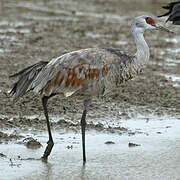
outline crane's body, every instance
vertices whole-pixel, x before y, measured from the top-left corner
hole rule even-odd
[[[107,93],[114,88],[117,88],[121,83],[133,78],[135,76],[142,70],[147,63],[149,58],[149,48],[145,40],[143,35],[144,31],[137,33],[133,27],[136,25],[132,23],[131,32],[134,38],[137,47],[137,51],[135,55],[130,55],[120,50],[116,49],[101,49],[95,48],[83,49],[65,54],[57,58],[52,59],[49,63],[42,64],[42,69],[40,71],[34,71],[29,74],[32,79],[34,72],[35,75],[28,87],[24,86],[18,89],[23,93],[16,92],[14,100],[15,102],[27,91],[31,89],[36,93],[41,92],[44,96],[49,96],[53,93],[63,94],[67,97],[72,95],[76,95],[81,94],[89,96],[96,96],[103,95]],[[25,76],[28,80],[23,82],[27,83],[30,78]],[[29,72],[28,67],[24,73]],[[40,68],[41,66],[36,66]],[[40,65],[39,63],[36,64]]]
[[[153,19],[148,16],[140,16],[135,18],[131,25],[131,33],[135,41],[137,50],[135,55],[130,55],[122,51],[115,49],[101,49],[95,48],[83,49],[65,54],[48,62],[44,62],[42,61],[26,68],[18,73],[11,76],[12,77],[18,76],[19,79],[13,86],[11,93],[15,95],[13,101],[15,102],[27,92],[31,90],[42,95],[42,101],[44,112],[46,118],[49,137],[49,141],[43,156],[42,159],[47,160],[54,144],[51,132],[47,108],[47,102],[49,98],[57,94],[62,94],[67,97],[73,96],[74,97],[83,99],[83,112],[81,120],[83,155],[83,162],[86,163],[85,146],[85,140],[86,114],[88,105],[93,96],[98,96],[107,94],[111,90],[120,86],[124,82],[134,77],[140,73],[149,60],[149,48],[144,38],[143,34],[146,29],[156,29],[157,27]]]
[[[101,49],[92,48],[88,49],[84,49],[77,51],[72,52],[59,57],[49,62],[32,84],[30,88],[33,88],[33,91],[37,93],[42,91],[42,95],[48,96],[54,93],[59,94],[64,94],[66,97],[71,96],[76,96],[80,95],[87,96],[95,96],[104,95],[112,89],[118,87],[121,83],[126,81],[132,78],[137,74],[138,74],[142,67],[136,61],[136,57],[128,55],[121,51],[114,49]]]

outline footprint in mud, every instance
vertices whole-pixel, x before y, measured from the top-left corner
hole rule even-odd
[[[133,147],[142,146],[139,144],[137,144],[129,142],[128,147],[131,147],[129,148]]]

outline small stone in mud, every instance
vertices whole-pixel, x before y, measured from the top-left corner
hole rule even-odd
[[[2,157],[3,158],[8,157],[2,153],[0,153],[0,159]]]
[[[79,144],[79,142],[72,142],[72,144]]]
[[[158,134],[162,134],[162,132],[155,132]]]
[[[72,149],[73,148],[72,144],[71,146],[69,145],[68,144],[67,149]]]
[[[129,142],[128,146],[131,147],[142,146],[139,144],[137,144]]]
[[[131,136],[135,135],[135,132],[128,132],[128,135]]]
[[[26,147],[29,148],[33,149],[37,149],[41,147],[42,147],[41,143],[31,137],[27,138],[26,137],[23,141]]]
[[[166,128],[171,128],[173,126],[166,126]]]
[[[119,115],[123,116],[127,116],[129,115],[125,112],[123,112]]]
[[[106,141],[105,144],[115,144],[115,142],[111,141]]]

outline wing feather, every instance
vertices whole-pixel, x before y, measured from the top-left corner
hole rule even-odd
[[[50,61],[42,71],[38,75],[36,79],[32,82],[31,87],[35,93],[43,92],[48,95],[55,91],[60,91],[67,96],[71,95],[80,89],[89,86],[95,86],[95,83],[103,79],[107,75],[112,63],[118,63],[122,65],[122,67],[126,65],[132,58],[121,51],[109,49],[100,49],[93,48],[89,49],[84,49],[77,51],[71,52]]]

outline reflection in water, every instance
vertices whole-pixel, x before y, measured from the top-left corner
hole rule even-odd
[[[81,170],[80,179],[82,180],[86,180],[85,174],[86,172],[86,165],[82,165]]]
[[[159,119],[152,116],[151,118],[138,120],[136,119],[125,121],[123,122],[123,126],[132,127],[137,131],[142,131],[138,134],[129,136],[127,135],[122,136],[117,134],[88,132],[87,135],[87,149],[88,159],[86,165],[83,167],[82,158],[81,139],[79,134],[67,133],[62,135],[54,132],[55,141],[55,145],[50,158],[49,158],[47,164],[39,160],[20,160],[17,156],[38,158],[43,152],[45,148],[41,148],[37,150],[26,149],[22,144],[1,144],[1,153],[5,154],[8,158],[0,158],[0,165],[1,179],[5,180],[7,176],[15,178],[13,179],[52,180],[60,180],[58,179],[68,180],[72,179],[77,180],[97,179],[104,180],[104,177],[116,177],[112,180],[119,180],[119,177],[128,177],[128,179],[132,179],[136,176],[140,179],[144,179],[140,177],[151,177],[151,176],[155,170],[159,172],[165,171],[173,171],[173,167],[168,165],[175,163],[179,168],[178,154],[177,154],[180,141],[179,140],[179,129],[180,123],[177,119],[166,116]],[[44,147],[46,143],[46,136],[40,133],[35,136],[42,142]],[[134,148],[127,147],[129,142],[140,144],[142,145]],[[109,145],[104,143],[109,140],[115,142],[115,144]],[[11,158],[13,163],[19,166],[10,166],[9,158]],[[67,144],[72,144],[74,149],[67,149]],[[155,166],[152,164],[158,159]],[[149,166],[151,163],[151,168],[146,171]],[[173,175],[178,175],[177,171]],[[59,140],[63,137],[64,141]],[[171,121],[167,120],[171,118]],[[166,161],[163,160],[165,157]]]
[[[52,172],[53,166],[50,162],[45,163],[44,161],[44,166],[46,167],[42,173],[41,172],[42,176],[42,180],[44,176],[45,177],[49,180],[51,180],[53,176],[53,170]]]

